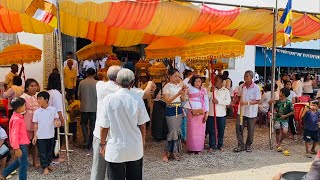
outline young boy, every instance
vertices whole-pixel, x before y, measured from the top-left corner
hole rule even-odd
[[[54,146],[54,130],[55,126],[60,127],[61,125],[57,111],[54,107],[50,106],[49,105],[48,103],[50,96],[48,92],[43,91],[37,94],[37,99],[40,106],[40,108],[35,111],[34,114],[33,118],[34,128],[34,137],[32,141],[34,145],[37,144],[38,149],[40,157],[40,162],[41,166],[43,169],[43,174],[46,175],[50,172],[48,171],[53,171],[53,169],[50,165],[52,161],[52,154]]]
[[[318,105],[319,103],[316,99],[315,101],[311,101],[309,106],[306,106],[303,111],[302,116],[304,119],[304,133],[303,137],[305,142],[306,152],[306,157],[308,158],[312,158],[311,154],[316,154],[316,149],[315,151],[316,146],[319,141],[318,130],[319,130],[320,122],[320,113],[318,110]],[[312,146],[310,150],[310,144],[313,140],[313,144]]]
[[[276,135],[277,151],[279,152],[283,152],[284,156],[289,156],[290,154],[288,150],[283,150],[281,146],[283,140],[287,137],[288,129],[288,121],[290,116],[294,114],[292,102],[287,98],[290,94],[290,90],[286,88],[282,88],[280,91],[279,95],[279,99],[280,100],[275,103],[275,110],[276,112],[274,120],[274,127],[276,131]]]
[[[10,143],[14,151],[14,155],[18,158],[13,162],[6,168],[3,170],[0,176],[0,180],[5,180],[8,175],[18,168],[19,168],[19,180],[26,180],[27,178],[28,164],[28,158],[27,145],[30,144],[30,140],[29,140],[23,114],[24,114],[26,110],[26,106],[25,105],[26,101],[22,98],[18,97],[16,97],[11,100],[10,104],[12,108],[14,111],[9,123],[9,135]]]
[[[0,168],[0,172],[2,172],[2,170],[6,167],[6,163],[9,161],[11,156],[10,157],[10,152],[8,147],[5,141],[8,137],[6,132],[0,125],[0,164],[1,162]]]

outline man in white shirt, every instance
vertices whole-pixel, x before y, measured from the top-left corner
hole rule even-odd
[[[86,71],[90,68],[94,68],[92,69],[96,70],[96,66],[93,60],[91,59],[89,60],[85,60],[83,63],[83,67],[84,71]]]
[[[145,143],[146,125],[145,123],[150,120],[142,99],[138,96],[129,90],[133,86],[135,77],[133,72],[128,69],[123,69],[118,72],[116,81],[121,87],[118,91],[113,94],[106,96],[103,101],[103,113],[104,121],[101,122],[101,133],[100,150],[101,156],[104,156],[108,164],[107,170],[108,178],[110,180],[121,180],[128,179],[142,180],[143,162],[144,147]],[[106,139],[109,132],[107,144]]]
[[[64,60],[64,68],[68,67],[67,63],[68,61],[68,60],[72,60],[73,63],[72,68],[73,69],[75,69],[77,73],[77,76],[79,76],[79,72],[78,61],[74,59],[73,58],[73,53],[71,52],[67,52],[66,55],[67,60],[65,62]]]
[[[209,136],[209,147],[210,145],[209,151],[212,151],[214,149],[219,149],[220,151],[224,151],[223,149],[223,145],[224,133],[226,125],[226,107],[231,104],[231,99],[230,92],[227,88],[223,87],[223,81],[222,76],[218,75],[215,78],[215,87],[212,87],[211,93],[209,93],[209,117],[207,123],[208,130]],[[216,113],[216,123],[214,120],[214,110]],[[213,99],[212,95],[212,91],[214,90],[214,94],[215,96]],[[217,138],[219,139],[216,139],[216,132],[217,134]],[[215,105],[215,110],[214,107],[214,103]]]
[[[108,57],[103,58],[102,60],[98,60],[99,66],[99,70],[101,68],[105,68],[106,61],[108,60]]]
[[[238,147],[234,149],[234,152],[240,152],[245,150],[248,152],[252,152],[251,145],[253,143],[254,131],[256,122],[256,118],[258,113],[258,104],[261,98],[261,94],[259,86],[257,85],[253,82],[254,74],[252,71],[246,71],[244,77],[244,79],[245,83],[240,86],[238,96],[234,101],[233,104],[237,104],[240,101],[237,120],[236,121],[236,131],[238,143]],[[247,122],[247,126],[248,132],[246,144],[244,144],[243,136],[243,132],[245,120]],[[240,115],[242,115],[243,119],[242,125],[240,122]]]
[[[106,79],[109,79],[109,81],[100,81],[96,84],[97,100],[97,114],[95,128],[93,134],[94,135],[93,142],[93,161],[91,175],[91,180],[103,180],[105,179],[106,169],[106,163],[105,159],[101,156],[100,155],[100,145],[99,147],[100,139],[100,123],[105,120],[103,116],[103,100],[107,95],[115,93],[116,91],[120,89],[119,85],[117,85],[115,81],[116,81],[117,75],[121,68],[120,66],[112,66],[108,68],[107,77]],[[144,91],[140,89],[130,89],[133,93],[140,97],[141,99],[148,96],[152,90],[153,86],[155,86],[153,82],[149,81],[147,86],[145,90]]]

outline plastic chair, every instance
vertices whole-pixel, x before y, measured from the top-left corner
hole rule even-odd
[[[308,96],[306,95],[302,95],[304,96],[298,97],[298,102],[302,102],[300,103],[304,102],[308,102],[312,99]]]
[[[2,102],[6,111],[6,116],[8,119],[9,115],[8,102],[8,100],[7,99],[3,99]]]
[[[302,133],[302,127],[303,123],[302,120],[301,113],[303,110],[306,104],[307,103],[295,103],[294,106],[294,119],[298,124],[299,125],[298,130],[298,134],[301,135]]]

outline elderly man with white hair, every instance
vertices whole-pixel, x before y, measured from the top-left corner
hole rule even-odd
[[[102,112],[104,120],[100,123],[101,129],[100,154],[104,157],[108,164],[107,168],[108,180],[123,180],[127,179],[138,180],[142,180],[143,157],[146,131],[146,124],[150,119],[142,99],[130,90],[134,84],[134,73],[128,69],[123,69],[118,72],[116,81],[121,88],[116,92],[105,97],[103,101],[103,108]],[[108,140],[106,144],[107,134],[108,136]]]
[[[107,77],[103,79],[108,79],[108,82],[107,80],[103,81],[99,81],[96,85],[97,95],[97,114],[95,128],[93,134],[94,135],[93,142],[93,161],[91,175],[91,180],[104,180],[105,178],[107,165],[105,159],[101,156],[100,155],[100,123],[105,120],[102,114],[103,110],[103,100],[107,95],[115,93],[116,91],[120,89],[120,86],[115,82],[117,77],[118,72],[121,70],[121,66],[110,66],[106,75],[107,75]],[[143,97],[148,96],[152,90],[155,86],[153,82],[149,81],[147,86],[145,90],[133,88],[129,91],[135,94],[142,99]]]

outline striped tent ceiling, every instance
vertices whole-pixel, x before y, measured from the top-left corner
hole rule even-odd
[[[60,0],[61,18],[61,29],[63,33],[72,36],[90,39],[94,42],[109,45],[124,47],[140,44],[150,44],[151,42],[164,36],[175,36],[191,40],[209,33],[222,34],[244,41],[248,45],[272,46],[272,37],[273,15],[271,10],[253,9],[237,8],[230,10],[223,10],[215,9],[205,5],[197,6],[190,3],[181,3],[170,1],[141,0],[133,1],[119,1],[93,0],[89,1],[79,0]],[[43,34],[52,32],[53,28],[39,21],[33,19],[24,13],[25,10],[33,0],[0,0],[0,32],[7,33],[27,32],[38,34]],[[293,42],[307,41],[320,38],[320,20],[314,16],[298,13],[293,13]],[[283,34],[283,24],[277,23],[277,44],[281,45]]]

